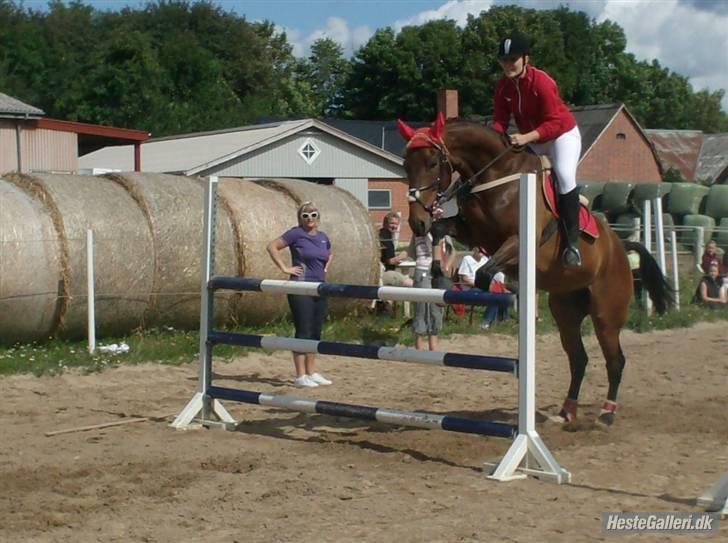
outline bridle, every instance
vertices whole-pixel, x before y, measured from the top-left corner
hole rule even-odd
[[[460,178],[450,184],[443,190],[442,185],[443,173],[446,166],[449,170],[450,180],[454,171],[450,157],[450,153],[442,140],[436,141],[423,133],[416,133],[410,141],[416,138],[425,139],[428,144],[436,150],[440,166],[438,177],[430,184],[424,187],[408,188],[408,202],[413,203],[419,203],[431,216],[435,209],[457,196],[462,192],[468,189],[472,191],[474,187],[474,181],[505,155],[510,152],[521,152],[526,147],[516,147],[509,144],[489,162],[466,180]],[[428,206],[421,199],[422,192],[427,191],[437,189],[436,196],[432,204]]]

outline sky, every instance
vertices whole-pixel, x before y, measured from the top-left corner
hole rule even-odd
[[[212,0],[217,4],[252,21],[269,20],[286,33],[296,56],[307,56],[310,46],[317,38],[328,37],[340,43],[348,57],[369,39],[376,29],[390,26],[397,31],[408,25],[418,25],[434,19],[449,18],[464,27],[468,14],[476,15],[494,5],[515,5],[538,9],[551,9],[564,5],[573,10],[583,11],[598,22],[608,19],[619,24],[624,29],[627,39],[627,50],[639,60],[657,59],[661,65],[689,78],[694,90],[728,90],[728,0],[448,0]],[[118,9],[124,6],[139,7],[146,3],[138,0],[81,0],[100,9]],[[25,7],[40,8],[46,5],[46,0],[24,0]],[[728,113],[728,95],[723,98],[722,109]]]

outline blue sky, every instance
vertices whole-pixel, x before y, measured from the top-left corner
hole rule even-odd
[[[641,60],[657,59],[664,66],[689,78],[695,89],[728,89],[728,0],[444,0],[213,0],[214,2],[251,20],[269,20],[286,32],[297,56],[306,55],[312,42],[321,37],[328,37],[340,43],[348,55],[365,43],[377,28],[390,26],[397,30],[408,24],[421,24],[432,19],[449,18],[464,26],[468,14],[477,14],[495,5],[515,4],[530,8],[549,9],[564,5],[571,9],[583,11],[599,22],[608,19],[617,23],[624,29],[628,40],[627,49]],[[138,0],[82,0],[100,9],[118,9],[124,6],[139,7],[145,3]],[[46,0],[23,0],[26,7],[41,8],[47,4]],[[723,109],[728,112],[728,95],[723,98]]]

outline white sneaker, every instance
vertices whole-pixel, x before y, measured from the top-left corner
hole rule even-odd
[[[294,386],[302,388],[307,387],[305,388],[319,387],[318,383],[313,380],[307,375],[303,375],[303,376],[295,378],[293,382]]]
[[[308,376],[310,380],[317,384],[318,385],[331,385],[332,381],[327,379],[320,374],[321,373],[316,372]]]

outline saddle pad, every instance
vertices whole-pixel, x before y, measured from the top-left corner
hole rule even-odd
[[[588,208],[580,202],[579,222],[580,230],[594,239],[599,239],[599,233],[597,221]],[[559,215],[556,202],[556,192],[550,176],[550,172],[544,171],[542,182],[543,192],[545,196],[547,204],[554,217],[558,219]]]

